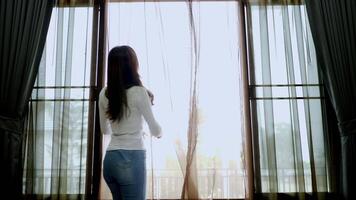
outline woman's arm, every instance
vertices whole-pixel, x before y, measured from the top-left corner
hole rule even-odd
[[[103,95],[105,95],[105,89],[103,89],[100,94],[99,97],[99,113],[100,123],[100,127],[102,134],[111,134],[111,132],[109,120],[106,113],[107,109],[107,100],[106,102]]]
[[[139,87],[137,102],[136,101],[139,111],[141,112],[149,127],[151,135],[156,136],[154,137],[160,138],[162,134],[161,132],[161,128],[160,126],[155,119],[152,111],[151,104],[153,100],[153,98],[150,100],[148,91],[143,87]]]

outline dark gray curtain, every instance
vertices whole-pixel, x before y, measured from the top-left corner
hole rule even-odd
[[[26,113],[29,98],[35,81],[42,52],[45,41],[53,5],[53,0],[1,0],[0,3],[0,164],[0,172],[1,176],[0,181],[1,187],[0,191],[1,196],[11,195],[11,199],[19,199],[22,189],[22,147],[24,123],[24,117]]]
[[[309,19],[317,53],[319,65],[337,117],[341,141],[341,193],[345,199],[356,199],[356,193],[354,183],[356,179],[356,1],[354,0],[307,0],[306,3]]]

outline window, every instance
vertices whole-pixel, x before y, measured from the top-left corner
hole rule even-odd
[[[323,107],[320,82],[319,80],[315,52],[304,6],[299,5],[289,6],[268,6],[258,5],[250,7],[250,22],[251,28],[250,37],[252,65],[250,82],[251,86],[251,102],[254,118],[255,155],[256,169],[255,167],[257,192],[311,192],[315,180],[314,191],[323,192],[328,191],[328,181],[326,149],[324,141],[324,132],[322,116]]]
[[[234,1],[214,1],[194,2],[191,14],[185,2],[144,2],[108,3],[107,52],[117,45],[130,45],[136,50],[140,64],[139,71],[144,84],[155,94],[154,114],[162,127],[164,136],[159,140],[146,137],[147,157],[147,198],[180,199],[183,185],[188,137],[189,111],[194,70],[197,63],[197,110],[198,115],[197,130],[197,149],[193,166],[199,198],[218,198],[225,199],[245,197],[245,173],[242,132],[240,80],[239,9]],[[261,5],[254,4],[246,8],[247,15],[250,79],[250,97],[254,144],[255,184],[257,193],[329,191],[327,149],[324,142],[322,86],[319,81],[315,53],[304,6],[296,5],[291,6]],[[89,100],[89,90],[96,86],[90,82],[91,54],[93,8],[89,7],[54,9],[38,76],[32,96],[31,103],[34,134],[30,134],[27,140],[27,157],[24,178],[24,193],[50,195],[56,194],[77,195],[85,194],[87,167],[88,129],[89,109],[96,102]],[[111,195],[102,178],[101,198],[110,199]],[[103,151],[108,144],[109,138],[104,138]],[[148,134],[148,127],[143,129]]]
[[[90,84],[90,66],[91,50],[92,22],[93,12],[91,7],[86,8],[54,8],[48,33],[45,47],[39,69],[38,75],[32,95],[31,99],[33,123],[33,134],[30,134],[28,139],[27,158],[24,175],[24,193],[48,195],[52,194],[84,194],[85,190],[87,151],[88,123],[89,94]]]

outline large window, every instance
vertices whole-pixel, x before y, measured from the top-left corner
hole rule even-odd
[[[305,9],[303,5],[287,6],[268,6],[258,5],[249,7],[249,23],[251,30],[249,34],[251,47],[251,101],[254,116],[255,162],[256,183],[258,192],[309,192],[314,191],[323,192],[328,191],[327,162],[322,115],[321,87],[318,75],[316,56]]]
[[[90,78],[90,66],[93,8],[87,8],[54,8],[38,75],[32,95],[31,102],[32,109],[30,115],[33,120],[33,132],[27,137],[27,157],[24,176],[24,194],[30,194],[53,195],[84,194],[85,190],[86,166],[87,157],[88,117]]]
[[[146,135],[147,161],[147,198],[162,199],[180,199],[186,173],[188,143],[196,142],[196,149],[191,166],[191,181],[202,199],[213,198],[222,199],[245,198],[246,184],[246,171],[245,160],[247,153],[243,151],[243,132],[240,84],[241,58],[241,21],[237,1],[194,1],[191,8],[185,1],[147,2],[108,2],[107,46],[106,53],[112,48],[119,45],[130,45],[136,52],[140,63],[139,70],[144,85],[155,94],[153,111],[163,130],[163,138],[158,140]],[[315,53],[304,6],[299,5],[287,6],[254,4],[246,7],[246,22],[249,70],[250,101],[253,145],[255,188],[257,193],[329,191],[327,149],[325,145],[323,122],[323,97],[318,73]],[[84,198],[86,183],[86,175],[91,174],[86,167],[93,155],[87,151],[92,131],[90,121],[96,116],[89,116],[89,110],[94,111],[94,99],[89,99],[89,92],[96,89],[90,79],[96,69],[91,64],[93,28],[93,7],[67,8],[55,8],[52,15],[46,44],[31,101],[30,117],[32,126],[26,141],[26,156],[24,176],[24,194],[67,195],[74,199]],[[188,135],[190,122],[192,99],[195,100],[197,119],[194,123],[197,137],[195,141]],[[111,199],[111,194],[102,177],[100,192],[101,199]],[[104,136],[103,151],[107,147],[111,136]],[[148,128],[144,127],[144,132],[149,133]],[[198,93],[192,93],[192,88]]]

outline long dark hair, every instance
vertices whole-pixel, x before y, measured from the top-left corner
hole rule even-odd
[[[123,116],[126,107],[128,108],[126,89],[127,89],[133,86],[143,86],[138,73],[138,60],[135,51],[131,47],[127,46],[118,46],[110,50],[108,57],[108,63],[107,78],[108,76],[107,84],[107,88],[106,95],[109,101],[108,106],[107,114],[110,120],[114,121],[117,120],[119,121]]]

